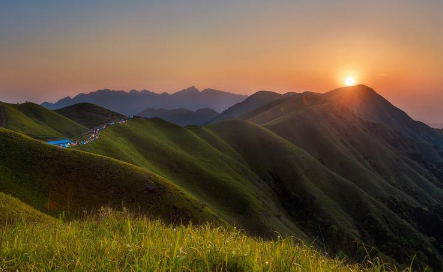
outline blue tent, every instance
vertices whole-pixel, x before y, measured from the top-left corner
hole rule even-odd
[[[57,141],[52,141],[46,142],[47,144],[60,146],[61,147],[67,147],[73,143],[69,140],[59,140]]]

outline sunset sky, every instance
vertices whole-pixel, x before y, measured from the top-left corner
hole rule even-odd
[[[117,1],[71,1],[1,0],[0,5],[0,101],[21,102],[28,100],[39,103],[104,88],[125,90],[146,89],[156,92],[173,92],[194,85],[200,89],[212,88],[249,95],[261,89],[279,92],[298,91],[324,92],[342,86],[346,77],[354,76],[356,81],[370,86],[415,118],[430,123],[443,123],[443,0],[391,0],[362,1],[340,0],[330,1],[308,0],[304,1],[286,0],[263,1],[259,0],[238,0],[208,1],[199,0]]]

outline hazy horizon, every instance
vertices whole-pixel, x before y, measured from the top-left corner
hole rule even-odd
[[[193,85],[200,89],[209,88],[249,95],[262,89],[280,93],[309,91],[322,93],[343,86],[344,77],[351,75],[360,83],[368,85],[414,118],[431,124],[443,122],[443,36],[441,32],[443,25],[443,2],[434,0],[420,2],[409,0],[358,2],[348,0],[330,1],[254,1],[250,0],[214,2],[195,0],[185,2],[143,1],[80,1],[69,3],[49,0],[41,1],[20,0],[3,2],[0,7],[0,101],[11,102],[53,102],[65,97],[106,88],[119,90],[146,89],[158,93],[172,93]]]

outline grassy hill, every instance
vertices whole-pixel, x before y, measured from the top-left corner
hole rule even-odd
[[[230,119],[234,119],[265,104],[266,104],[280,98],[292,95],[291,93],[286,94],[282,95],[278,93],[266,91],[260,91],[248,97],[243,101],[236,104],[232,106],[208,122],[209,123],[214,123],[218,121],[226,120]]]
[[[324,94],[324,96],[337,102],[357,112],[365,118],[372,121],[385,124],[391,128],[415,139],[424,141],[434,145],[438,145],[443,150],[443,137],[440,135],[433,129],[421,122],[415,121],[411,118],[402,110],[394,106],[387,100],[370,88],[364,85],[358,85],[351,87],[347,87],[334,90]]]
[[[311,99],[301,96],[288,105],[280,104],[280,108],[290,109],[293,114],[284,115],[274,120],[261,126],[245,121],[223,121],[207,127],[192,126],[185,128],[160,120],[137,120],[105,130],[99,140],[79,149],[113,157],[143,167],[168,179],[202,201],[228,221],[245,229],[249,234],[270,235],[275,230],[285,235],[292,234],[308,241],[316,239],[317,244],[327,247],[333,253],[344,252],[356,260],[367,255],[362,245],[375,248],[374,254],[384,254],[386,259],[393,258],[399,263],[408,264],[416,254],[418,266],[428,263],[437,268],[442,259],[442,237],[437,230],[443,226],[439,211],[443,211],[441,204],[442,191],[437,185],[439,181],[422,167],[381,144],[382,138],[376,140],[360,127],[350,126],[349,131],[314,131],[308,127],[300,129],[301,137],[312,144],[310,149],[301,141],[296,145],[294,140],[271,125],[281,124],[293,132],[291,124],[301,124],[301,120],[286,119],[297,115],[296,106],[314,108],[321,106],[325,99],[316,100],[314,95]],[[350,133],[355,129],[363,146],[375,147],[374,152],[357,156],[358,150],[346,148],[338,133]],[[323,122],[318,123],[318,129],[332,127]],[[315,123],[311,117],[305,116],[305,124]],[[362,160],[366,156],[380,156],[370,158],[371,164]],[[323,120],[318,112],[314,120]],[[261,116],[269,118],[269,114],[264,112]],[[384,169],[382,162],[388,164]],[[288,124],[283,120],[292,120]],[[392,167],[395,171],[387,172]]]
[[[31,223],[40,222],[53,221],[54,219],[49,216],[38,211],[25,204],[19,200],[9,195],[0,192],[0,226],[14,224],[20,222],[33,222]]]
[[[115,121],[120,120],[126,116],[120,114],[96,105],[89,103],[81,103],[70,106],[60,109],[54,111],[90,129],[92,129],[104,124]]]
[[[332,255],[346,256],[358,262],[370,255],[379,256],[390,262],[407,265],[414,259],[414,268],[422,270],[428,265],[438,271],[443,269],[443,150],[439,144],[440,135],[421,126],[414,130],[416,122],[403,114],[371,89],[364,86],[336,90],[325,95],[306,93],[277,98],[240,115],[234,120],[220,121],[208,126],[194,126],[182,127],[160,119],[136,119],[121,125],[107,128],[98,140],[86,145],[67,150],[47,146],[6,130],[0,130],[0,148],[3,152],[0,159],[0,189],[39,210],[54,215],[64,212],[74,216],[83,210],[109,206],[116,208],[126,206],[132,211],[149,212],[156,216],[173,221],[219,222],[223,220],[244,229],[250,235],[269,237],[292,235],[327,251]],[[387,116],[384,122],[377,113],[377,108]]]
[[[435,238],[437,233],[435,225],[439,225],[443,222],[439,212],[430,214],[426,210],[442,210],[443,158],[443,153],[439,147],[423,141],[424,137],[416,139],[395,130],[382,123],[371,122],[342,104],[324,97],[307,94],[282,100],[277,103],[267,105],[242,117],[248,120],[257,123],[269,129],[310,154],[330,170],[353,183],[395,213],[399,218],[395,219],[389,216],[378,222],[385,222],[386,226],[392,229],[395,221],[405,221],[416,230],[395,231],[394,238],[390,243],[399,245],[401,239],[409,239],[414,231],[419,237],[423,234],[426,239],[420,238],[424,244],[429,237]],[[396,255],[392,248],[386,247],[387,241],[380,243],[375,240],[376,244],[391,256]],[[443,241],[441,235],[430,256],[437,252],[442,252],[438,245]],[[358,211],[362,210],[360,205],[353,204]],[[430,217],[424,221],[421,216],[425,214]],[[360,96],[357,89],[354,95]],[[387,235],[384,240],[392,235]]]
[[[140,166],[170,180],[203,202],[233,225],[237,225],[247,230],[250,234],[273,235],[272,230],[278,230],[283,234],[291,234],[295,233],[301,237],[308,237],[287,219],[287,214],[279,204],[266,183],[246,166],[240,155],[226,144],[214,147],[198,136],[194,130],[185,128],[159,119],[151,119],[149,120],[135,120],[119,126],[110,127],[102,133],[100,140],[85,146],[78,147],[78,149],[108,156]]]
[[[57,217],[61,214],[65,216],[74,217],[80,216],[84,211],[96,210],[104,206],[119,209],[125,207],[136,213],[146,213],[169,222],[209,222],[221,223],[217,216],[200,202],[185,193],[169,181],[144,169],[109,158],[72,150],[68,150],[50,146],[17,133],[4,129],[0,129],[0,177],[0,191],[17,198],[37,210]]]
[[[59,114],[49,110],[41,106],[32,103],[14,104],[9,104],[0,102],[0,124],[4,124],[2,127],[25,134],[35,139],[48,140],[60,139],[73,137],[89,131],[87,128]]]
[[[219,114],[219,113],[209,108],[205,108],[199,109],[195,111],[192,111],[182,108],[170,110],[162,109],[157,109],[149,108],[137,114],[137,116],[152,118],[157,117],[165,120],[182,126],[193,125],[202,125],[206,123],[213,118]]]
[[[84,220],[66,223],[60,222],[41,223],[37,225],[24,223],[2,228],[0,255],[0,267],[7,271],[31,271],[35,270],[48,271],[56,270],[65,271],[221,271],[321,271],[341,272],[348,271],[384,272],[393,271],[387,266],[375,260],[372,265],[366,262],[361,265],[347,265],[343,259],[335,259],[326,257],[313,248],[300,243],[291,237],[274,241],[265,241],[248,237],[239,231],[207,226],[169,226],[157,221],[153,221],[142,217],[134,218],[125,213],[118,213],[106,211]]]

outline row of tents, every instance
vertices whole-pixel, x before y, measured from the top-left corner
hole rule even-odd
[[[129,116],[125,118],[118,121],[107,123],[106,124],[95,129],[90,131],[88,135],[88,138],[83,140],[72,141],[67,139],[65,140],[61,140],[45,142],[48,144],[58,146],[64,148],[72,147],[80,145],[84,145],[88,144],[93,141],[99,139],[101,131],[105,129],[109,126],[111,126],[117,124],[121,124],[125,123],[130,119],[134,118],[133,116]]]

